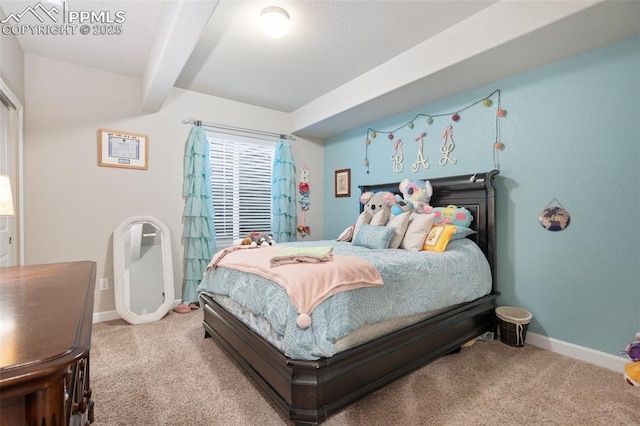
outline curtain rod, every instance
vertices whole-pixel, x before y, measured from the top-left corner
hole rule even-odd
[[[198,120],[190,119],[182,120],[182,124],[191,124],[208,128],[247,134],[263,136],[278,138],[287,139],[294,141],[296,140],[294,136],[250,129],[238,127],[220,125],[213,123],[209,123]]]

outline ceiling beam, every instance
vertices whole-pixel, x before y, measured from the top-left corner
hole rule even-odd
[[[156,112],[160,110],[192,52],[211,16],[220,1],[195,1],[181,0],[182,1],[164,2],[158,25],[142,80],[142,106],[145,111]]]
[[[530,69],[580,52],[570,51],[575,46],[591,43],[597,44],[598,38],[603,38],[607,25],[598,21],[601,16],[628,14],[625,25],[633,25],[639,3],[599,0],[555,2],[533,2],[522,0],[502,0],[337,88],[325,94],[292,112],[293,124],[292,134],[325,139],[324,138],[464,92],[525,70],[520,64],[527,64]],[[591,9],[595,11],[588,22],[582,22],[591,35],[581,40],[570,23]],[[549,41],[545,44],[534,45],[537,53],[528,59],[526,49],[518,50],[513,47],[531,45],[530,38],[535,35],[535,39]],[[496,59],[495,64],[484,64],[484,68],[478,68],[484,56]],[[516,55],[496,57],[492,51],[507,51]],[[544,35],[551,32],[562,38],[546,40]],[[572,40],[568,47],[563,40]],[[505,65],[505,57],[510,65]],[[614,28],[619,24],[612,22]]]

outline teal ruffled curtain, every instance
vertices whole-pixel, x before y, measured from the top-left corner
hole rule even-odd
[[[182,303],[187,304],[198,301],[197,289],[202,279],[206,268],[216,250],[216,237],[214,219],[214,208],[212,200],[211,183],[211,167],[209,157],[209,144],[204,131],[200,126],[194,125],[188,137],[184,160],[184,172],[183,195],[185,203],[183,214],[184,272]]]
[[[297,210],[296,201],[295,172],[295,165],[291,150],[290,144],[288,140],[281,138],[276,147],[273,166],[272,177],[272,218],[271,229],[274,239],[277,243],[295,241],[296,237]]]

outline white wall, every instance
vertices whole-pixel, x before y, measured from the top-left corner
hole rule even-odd
[[[181,236],[183,153],[190,127],[180,122],[189,117],[206,121],[287,134],[291,127],[289,114],[230,101],[175,88],[159,113],[147,113],[141,109],[141,80],[32,55],[25,55],[25,264],[84,260],[97,261],[97,278],[106,277],[113,283],[112,253],[112,232],[127,217],[137,215],[154,215],[170,228],[173,251],[173,264],[177,298],[182,294],[182,262],[183,251]],[[147,134],[149,138],[149,169],[145,171],[103,167],[97,167],[97,130],[103,128]],[[307,223],[318,238],[322,235],[322,145],[300,139],[292,144],[298,168],[306,163],[311,173],[311,209],[307,216]],[[94,312],[112,311],[115,306],[111,285],[109,292],[96,291]]]
[[[15,216],[7,219],[12,241],[10,247],[13,264],[20,264],[20,248],[21,242],[19,237],[20,217],[21,219],[20,190],[21,185],[19,164],[20,148],[20,139],[23,128],[21,119],[22,113],[21,107],[24,103],[24,54],[16,36],[2,34],[0,38],[0,80],[21,105],[15,104],[18,109],[10,109],[9,142],[7,154],[9,158],[9,168],[7,172],[11,178],[14,202]],[[0,20],[5,18],[4,12],[0,9]]]
[[[0,37],[0,78],[11,90],[16,97],[24,104],[24,55],[19,43],[14,35],[6,35],[2,34]],[[0,20],[4,19],[5,15],[0,8]]]

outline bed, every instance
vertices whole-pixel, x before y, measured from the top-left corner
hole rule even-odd
[[[203,325],[206,337],[212,337],[236,360],[293,423],[301,425],[318,424],[347,405],[410,372],[442,356],[458,350],[461,345],[485,333],[496,329],[495,300],[498,294],[495,276],[495,204],[493,180],[499,171],[494,170],[485,173],[430,179],[434,193],[429,204],[433,206],[445,206],[453,204],[468,209],[474,217],[471,227],[478,232],[468,236],[483,253],[490,269],[489,290],[485,295],[463,303],[458,303],[394,331],[345,348],[330,356],[321,356],[315,359],[290,358],[268,338],[257,334],[255,326],[242,321],[215,296],[207,292],[200,292],[200,301],[204,314]],[[385,191],[398,192],[398,183],[361,186],[361,191]]]

